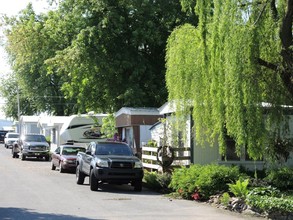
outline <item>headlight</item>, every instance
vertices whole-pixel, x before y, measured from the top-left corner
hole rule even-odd
[[[100,167],[109,167],[108,162],[109,161],[103,160],[98,160],[96,163],[97,166]]]
[[[134,168],[142,168],[143,166],[142,162],[140,161],[136,161],[135,164]]]

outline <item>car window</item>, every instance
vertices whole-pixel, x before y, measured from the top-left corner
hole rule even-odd
[[[131,156],[132,154],[132,152],[129,146],[122,144],[100,144],[96,146],[98,147],[97,148],[95,154],[98,155],[116,155]]]
[[[46,142],[46,140],[44,136],[40,135],[26,135],[24,139],[25,141],[38,142]]]
[[[85,152],[85,148],[81,147],[64,147],[62,151],[62,155],[77,155],[78,152]]]
[[[8,138],[18,138],[20,136],[17,134],[8,134]]]

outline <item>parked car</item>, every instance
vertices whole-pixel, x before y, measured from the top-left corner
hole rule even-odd
[[[86,152],[78,152],[77,157],[76,180],[77,184],[83,184],[86,176],[89,176],[90,188],[93,192],[94,191],[98,190],[98,185],[102,183],[126,184],[131,183],[135,191],[142,191],[142,180],[144,175],[142,162],[134,155],[131,148],[126,143],[120,142],[91,142],[88,146]]]
[[[49,161],[49,145],[44,135],[40,134],[26,134],[21,136],[20,136],[19,140],[14,143],[13,145],[12,152],[13,156],[16,156],[16,153],[20,154],[22,160],[24,160],[28,157],[35,157],[40,159],[44,157],[46,161]]]
[[[4,140],[4,144],[5,148],[12,148],[13,143],[19,138],[19,134],[17,133],[11,132],[7,132],[9,133],[6,133]]]
[[[4,143],[4,139],[7,132],[8,134],[8,131],[4,130],[0,130],[0,143]]]
[[[85,148],[81,146],[71,145],[60,145],[62,146],[56,148],[56,150],[52,153],[51,158],[51,169],[54,170],[57,168],[55,167],[59,167],[59,171],[62,173],[68,170],[74,170],[75,172],[76,167],[76,163],[77,153],[80,152],[85,152],[86,149]]]

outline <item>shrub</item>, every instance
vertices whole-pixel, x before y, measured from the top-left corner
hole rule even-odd
[[[159,174],[161,173],[145,171],[144,176],[144,180],[149,188],[158,191],[163,192],[167,192],[168,190],[168,186],[170,183],[171,179],[171,175],[167,173]]]
[[[157,180],[157,174],[158,173],[154,172],[145,171],[144,174],[144,182],[146,182],[147,186],[152,189],[156,190],[160,189],[160,185],[158,181]]]
[[[278,188],[281,190],[292,190],[293,188],[293,169],[291,168],[284,167],[278,169],[270,170],[268,174],[264,179],[269,182],[269,184]]]
[[[247,202],[253,209],[257,209],[258,211],[272,213],[270,212],[291,213],[293,212],[293,200],[290,199],[273,197],[265,195],[266,196],[253,195],[249,195],[247,198]]]
[[[228,191],[228,184],[236,181],[241,176],[238,167],[228,167],[220,165],[208,165],[204,166],[198,165],[191,165],[189,168],[183,167],[174,171],[172,177],[169,187],[180,194],[183,198],[187,199],[191,199],[194,192],[199,193],[201,199],[205,200],[209,198],[210,196],[221,192]]]
[[[201,166],[199,165],[193,165],[188,168],[186,167],[176,168],[172,174],[171,181],[169,187],[174,191],[179,194],[182,198],[186,199],[190,199],[193,192],[194,193],[196,189],[195,182],[195,180],[199,175],[201,171]]]

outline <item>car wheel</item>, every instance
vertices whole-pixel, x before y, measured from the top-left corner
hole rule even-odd
[[[56,167],[53,163],[53,161],[51,161],[51,170],[55,170],[56,168]]]
[[[60,173],[64,173],[64,168],[62,168],[62,163],[60,161],[59,166],[59,171]]]
[[[12,152],[12,158],[15,158],[16,157],[14,152]]]
[[[97,191],[98,189],[98,180],[95,176],[94,174],[94,170],[92,169],[90,173],[90,187],[91,191]]]
[[[23,154],[21,154],[21,160],[25,160],[26,158],[27,157]]]
[[[8,145],[4,144],[6,145],[4,145],[6,149],[8,149]]]
[[[142,180],[139,180],[135,181],[133,185],[134,185],[134,191],[141,192],[142,190]]]
[[[85,175],[84,173],[80,172],[79,165],[76,167],[76,180],[77,184],[82,185],[84,183]]]

